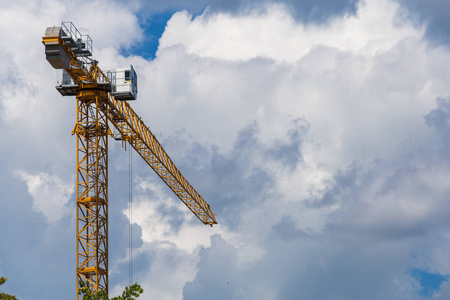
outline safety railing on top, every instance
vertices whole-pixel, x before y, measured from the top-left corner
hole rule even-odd
[[[61,26],[62,32],[67,36],[62,36],[63,40],[66,37],[71,38],[74,43],[74,44],[78,49],[80,51],[74,51],[75,55],[83,57],[84,56],[91,56],[92,54],[92,40],[89,35],[82,35],[72,22],[62,22]]]

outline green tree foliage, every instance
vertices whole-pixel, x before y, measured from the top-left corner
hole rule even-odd
[[[15,296],[11,295],[5,293],[0,290],[0,300],[18,300]],[[3,277],[0,277],[0,286],[4,284],[6,282],[7,278]]]
[[[143,290],[140,285],[136,283],[130,286],[131,287],[126,287],[124,291],[121,296],[114,297],[109,299],[105,291],[101,291],[97,293],[93,293],[86,285],[83,281],[80,280],[80,285],[81,289],[79,291],[79,295],[82,295],[82,300],[134,300],[139,297],[142,292],[143,294]],[[5,293],[0,290],[0,300],[19,300],[15,296],[11,295]],[[7,278],[4,277],[0,277],[0,286],[6,282]]]
[[[79,282],[80,287],[79,291],[79,295],[82,295],[82,300],[134,300],[139,297],[142,292],[143,294],[143,290],[140,285],[136,283],[130,286],[125,288],[125,290],[122,294],[122,296],[112,297],[114,298],[108,298],[106,291],[101,291],[94,293],[87,287],[86,283],[81,280]]]

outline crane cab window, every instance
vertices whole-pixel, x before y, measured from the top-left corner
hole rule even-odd
[[[130,67],[120,68],[116,69],[115,74],[115,86],[112,93],[116,100],[136,100],[137,96],[137,76],[135,71],[132,65],[128,66]]]

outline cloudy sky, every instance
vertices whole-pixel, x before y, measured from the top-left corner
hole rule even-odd
[[[22,300],[75,298],[75,137],[70,134],[75,122],[75,98],[61,96],[55,89],[55,72],[46,60],[41,40],[46,28],[69,20],[94,40],[93,56],[104,70],[133,64],[138,74],[139,96],[132,105],[159,140],[184,175],[210,204],[220,224],[212,228],[202,225],[137,155],[133,153],[133,279],[144,287],[143,299],[181,300],[220,299],[331,299],[450,299],[450,262],[447,255],[450,248],[450,29],[448,0],[270,0],[108,1],[31,0],[0,1],[0,228],[0,275],[10,278],[2,288]],[[111,139],[109,155],[110,294],[115,297],[129,282],[128,231],[129,153]]]

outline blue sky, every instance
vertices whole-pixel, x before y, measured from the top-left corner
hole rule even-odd
[[[444,0],[422,1],[385,0],[181,1],[70,1],[64,0],[0,1],[0,30],[5,34],[0,45],[0,206],[0,275],[10,278],[2,289],[22,299],[58,299],[75,295],[75,139],[70,133],[75,123],[75,99],[62,97],[54,88],[55,72],[45,59],[41,38],[47,27],[70,21],[94,40],[93,56],[104,70],[133,64],[139,76],[139,95],[133,106],[193,186],[210,203],[220,225],[212,227],[202,225],[138,157],[133,155],[133,245],[134,279],[144,287],[143,299],[450,299],[448,251],[450,244],[449,200],[450,68],[449,2]],[[110,204],[109,209],[110,293],[116,296],[128,282],[128,155],[119,144],[111,139],[109,153]]]
[[[146,15],[138,15],[139,25],[143,30],[143,34],[142,39],[129,47],[121,49],[121,55],[126,57],[132,55],[138,55],[146,59],[151,60],[155,58],[156,52],[158,48],[159,43],[159,39],[162,35],[165,29],[167,22],[176,11],[172,9],[165,10],[167,11],[155,13],[150,16]]]

